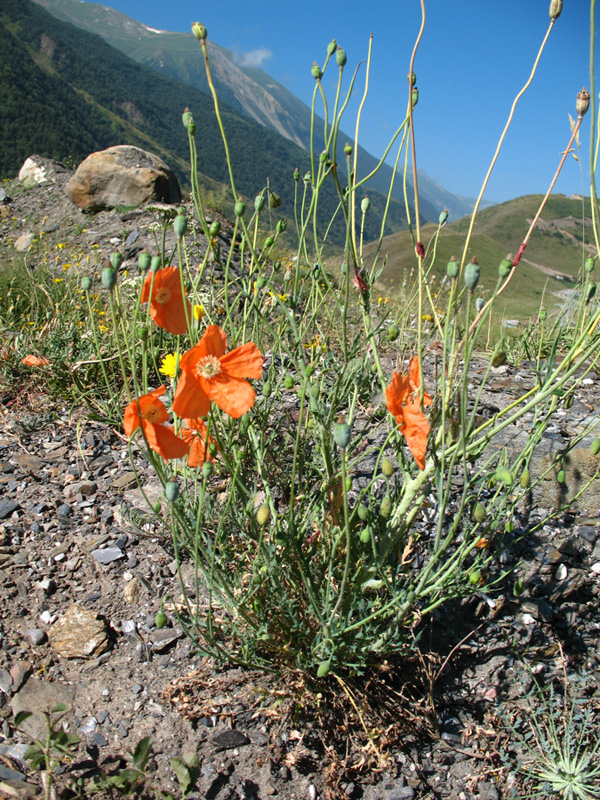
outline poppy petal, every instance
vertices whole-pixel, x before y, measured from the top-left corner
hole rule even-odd
[[[395,372],[392,374],[392,380],[390,384],[386,389],[386,400],[387,408],[394,417],[402,414],[403,403],[407,398],[410,392],[409,380],[408,376],[403,376]]]
[[[236,348],[220,358],[221,368],[230,376],[237,378],[254,378],[258,379],[262,377],[263,356],[255,344],[251,342],[249,342]]]
[[[419,402],[406,404],[403,410],[403,420],[400,425],[400,430],[403,434],[417,464],[422,471],[425,467],[425,457],[427,446],[427,439],[430,428],[429,422],[420,410]]]
[[[246,380],[231,377],[224,372],[209,380],[200,378],[200,382],[206,393],[225,413],[234,418],[239,418],[253,407],[255,400],[255,391]]]
[[[189,452],[190,445],[175,434],[172,428],[159,424],[153,424],[142,420],[142,427],[149,446],[165,460],[181,458]]]
[[[180,418],[194,418],[206,416],[209,412],[210,408],[210,398],[204,390],[198,377],[186,370],[182,370],[182,373],[178,382],[173,401],[173,410]],[[181,366],[183,365],[183,359],[193,351],[189,351],[182,359]]]

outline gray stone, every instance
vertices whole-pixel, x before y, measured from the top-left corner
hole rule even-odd
[[[46,735],[46,723],[43,711],[51,710],[58,705],[62,704],[69,708],[71,707],[75,696],[75,691],[74,687],[42,680],[31,677],[23,687],[12,699],[11,708],[14,715],[21,711],[29,711],[34,713],[20,727],[25,733],[35,738],[40,738]]]
[[[11,674],[6,670],[0,667],[0,691],[6,694],[11,694],[12,692],[13,680]]]
[[[242,733],[234,729],[227,729],[214,734],[211,739],[212,743],[216,746],[218,751],[231,749],[249,744],[250,740]]]
[[[156,201],[170,203],[180,203],[181,195],[176,176],[158,156],[139,148],[127,145],[117,145],[106,150],[93,153],[82,162],[67,185],[66,190],[71,200],[84,211],[92,213],[121,206],[135,207],[150,201]]]
[[[91,552],[91,554],[96,561],[101,564],[108,564],[125,557],[123,551],[117,547],[108,547],[106,548],[96,549]]]
[[[168,649],[174,642],[183,637],[183,631],[179,628],[176,627],[172,628],[168,628],[156,629],[152,631],[152,649],[156,652],[162,652]]]
[[[79,494],[85,497],[88,497],[94,494],[97,490],[97,486],[95,482],[91,481],[77,481],[67,485],[64,489],[63,493],[66,499],[69,500],[74,498]]]
[[[30,249],[34,241],[34,235],[30,232],[26,232],[17,238],[14,243],[13,246],[16,251],[21,253],[25,252]]]
[[[11,516],[14,512],[20,508],[19,504],[13,501],[9,500],[0,500],[0,520],[6,519]]]
[[[72,513],[72,509],[69,505],[65,504],[61,504],[57,509],[57,511],[58,515],[62,517],[66,517],[70,516],[73,512]]]
[[[24,632],[23,635],[33,646],[40,646],[44,644],[47,639],[47,635],[43,630],[38,628],[33,628],[35,629],[30,629]]]

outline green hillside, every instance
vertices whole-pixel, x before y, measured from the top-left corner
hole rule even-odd
[[[550,309],[565,302],[566,292],[576,284],[586,255],[596,253],[590,243],[592,231],[589,200],[573,199],[558,195],[549,199],[511,283],[498,301],[498,313],[507,318],[523,321],[538,312],[543,297],[545,308]],[[476,292],[487,299],[496,283],[498,263],[509,253],[516,254],[542,199],[542,195],[532,195],[519,198],[485,209],[477,217],[467,258],[476,257],[481,267],[481,278]],[[381,277],[381,286],[392,296],[399,295],[403,282],[407,280],[416,262],[410,236],[406,231],[384,238],[381,254],[388,259]],[[440,233],[433,270],[437,283],[444,276],[447,262],[453,257],[461,258],[470,218],[464,218],[443,228]],[[421,231],[426,249],[438,227],[428,223]],[[372,263],[376,247],[370,243],[365,250],[365,263]],[[431,245],[426,263],[430,265],[433,249]]]
[[[4,99],[0,113],[0,176],[14,176],[25,159],[34,152],[60,160],[70,159],[76,164],[91,152],[125,142],[158,152],[185,182],[187,177],[188,141],[180,116],[186,105],[192,109],[197,125],[199,171],[213,181],[228,184],[228,172],[211,98],[189,85],[168,78],[129,59],[100,38],[55,18],[30,0],[4,0],[0,9],[0,90]],[[251,199],[268,183],[283,198],[279,215],[293,217],[293,171],[298,166],[303,174],[309,167],[309,154],[285,138],[238,115],[224,105],[222,115],[229,142],[238,191]],[[337,196],[332,179],[321,196],[320,205],[324,225],[337,208]],[[391,233],[406,224],[403,205],[393,202],[387,230]],[[367,215],[366,238],[371,239],[379,234],[377,214]],[[344,239],[342,219],[331,231],[330,241],[340,244]],[[369,191],[374,207],[383,207],[384,198]]]

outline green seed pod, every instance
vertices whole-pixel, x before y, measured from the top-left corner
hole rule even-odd
[[[498,270],[499,278],[503,279],[507,278],[513,268],[512,257],[508,256],[500,262]]]
[[[480,584],[482,580],[482,575],[480,570],[474,570],[469,573],[469,581],[472,585],[476,586]]]
[[[256,283],[256,287],[259,291],[265,288],[265,287],[267,283],[267,279],[262,275],[257,278]]]
[[[219,235],[221,229],[221,225],[219,221],[215,220],[210,224],[209,229],[209,233],[210,237],[214,238]]]
[[[553,20],[557,19],[560,15],[562,11],[563,4],[563,0],[551,0],[550,5],[549,14],[551,19]]]
[[[590,96],[585,87],[577,94],[576,105],[576,111],[579,117],[583,117],[586,113],[589,107],[590,100]]]
[[[342,421],[335,424],[333,430],[333,434],[334,440],[338,448],[342,449],[346,449],[351,441],[352,431],[351,426]]]
[[[322,76],[322,71],[318,64],[314,62],[311,68],[311,73],[312,77],[316,80],[320,80]]]
[[[474,258],[465,266],[464,277],[464,283],[471,294],[478,284],[480,276],[480,267],[475,258]]]
[[[591,454],[595,456],[599,454],[600,452],[600,438],[595,438],[590,447]]]
[[[590,280],[586,293],[586,304],[592,300],[596,293],[597,287],[595,282]]]
[[[260,213],[263,209],[265,204],[265,200],[264,196],[261,194],[257,196],[256,195],[254,202],[255,212]]]
[[[352,145],[348,143],[346,143],[344,147],[344,152],[346,156],[351,156],[353,151]]]
[[[506,467],[502,466],[498,466],[495,473],[497,480],[503,484],[508,487],[512,486],[514,479],[512,473]]]
[[[276,261],[273,265],[273,272],[277,273],[278,272],[280,271],[281,267],[281,263],[280,261]]]
[[[141,325],[136,328],[136,334],[141,341],[143,342],[147,341],[149,334],[148,326]]]
[[[269,522],[271,518],[271,514],[269,506],[267,504],[263,503],[258,509],[256,513],[256,521],[259,526],[263,527]]]
[[[152,508],[155,513],[158,514],[160,513],[162,509],[162,505],[160,501],[158,500],[153,504]]]
[[[399,334],[399,330],[398,326],[394,324],[389,327],[386,334],[388,341],[392,342],[397,340]]]
[[[295,183],[296,182],[298,182],[300,177],[300,173],[298,168],[297,167],[294,171],[293,175]]]
[[[438,221],[440,226],[443,226],[446,222],[448,218],[448,211],[449,210],[445,209],[440,213]]]
[[[347,61],[346,53],[343,49],[339,48],[336,52],[336,62],[339,67],[342,68],[346,65]]]
[[[331,56],[336,52],[337,48],[337,44],[335,39],[331,41],[327,47],[327,53],[330,57]]]
[[[477,502],[473,508],[472,514],[473,518],[476,523],[480,524],[484,522],[487,514],[485,506],[481,502]]]
[[[263,385],[262,393],[265,398],[269,398],[271,396],[272,392],[272,386],[270,382],[266,381]]]
[[[154,273],[158,272],[160,269],[162,265],[160,256],[153,256],[151,259],[150,270]]]
[[[140,272],[145,272],[149,269],[151,261],[150,253],[145,252],[141,252],[138,257],[138,268]]]
[[[163,604],[161,600],[161,604],[159,610],[155,616],[155,622],[154,620],[155,627],[161,629],[165,627],[168,621],[166,616],[163,611]]]
[[[367,544],[370,542],[372,537],[372,533],[371,528],[367,527],[360,532],[360,540],[363,544]]]
[[[185,234],[187,230],[187,217],[182,213],[178,213],[174,220],[173,225],[174,230],[176,235],[178,239],[181,239]]]
[[[345,480],[345,485],[346,491],[350,491],[352,487],[352,476],[348,475]]]
[[[390,517],[391,511],[392,506],[390,497],[387,493],[382,500],[380,507],[380,515],[386,519]]]
[[[185,128],[189,130],[190,125],[193,125],[194,123],[193,115],[192,114],[188,107],[186,107],[182,115],[182,122]]]
[[[504,528],[505,532],[511,534],[514,530],[514,523],[512,520],[508,520],[505,524]]]
[[[81,280],[81,288],[86,292],[90,290],[92,285],[92,281],[90,277],[88,276],[83,276]]]
[[[269,204],[271,208],[276,209],[281,206],[281,199],[279,195],[269,190]]]
[[[454,280],[458,277],[459,271],[459,264],[456,258],[452,257],[450,261],[448,262],[447,267],[447,273],[450,278]]]
[[[237,217],[243,217],[245,213],[246,208],[246,204],[242,201],[238,200],[235,205],[235,213]]]
[[[179,485],[177,481],[171,480],[166,483],[165,489],[165,493],[166,499],[170,502],[174,502],[178,498],[179,494]]]
[[[595,263],[595,259],[592,257],[587,257],[585,260],[584,264],[584,268],[586,272],[586,273],[591,274],[594,269]]]
[[[480,297],[478,297],[475,302],[475,306],[477,313],[481,312],[484,308],[485,302],[484,298]]]
[[[291,375],[287,373],[284,379],[284,387],[287,389],[292,389],[294,386],[294,381]]]
[[[205,26],[198,22],[194,22],[192,25],[192,31],[194,35],[198,40],[202,41],[206,40],[207,36],[207,30]]]
[[[205,461],[202,466],[202,475],[206,480],[212,475],[214,471],[214,467],[213,463],[209,461]]]
[[[419,92],[418,87],[414,86],[411,93],[412,107],[414,109],[418,103],[419,97]]]
[[[305,174],[303,178],[304,183],[308,184],[309,183],[311,182],[312,176],[311,172],[309,169]]]
[[[557,482],[562,485],[565,481],[565,473],[564,469],[560,469],[557,474]]]
[[[283,218],[279,220],[278,221],[276,225],[276,230],[278,234],[282,233],[286,230],[287,226],[287,218]]]
[[[361,202],[361,210],[363,214],[365,214],[369,211],[371,203],[368,197],[365,197]]]
[[[110,254],[110,262],[112,266],[117,271],[123,262],[123,258],[122,254],[117,251],[115,251]]]
[[[264,245],[265,249],[270,249],[273,245],[275,241],[273,237],[271,236],[270,236],[266,238],[265,243]]]
[[[306,368],[305,373],[307,377],[311,377],[314,374],[315,370],[314,366],[310,365],[309,364]]]
[[[114,290],[117,280],[117,275],[116,270],[112,267],[106,266],[102,271],[101,276],[101,280],[104,288],[110,291]]]
[[[547,312],[545,309],[541,309],[539,313],[539,320],[542,322],[546,320],[547,316]]]
[[[208,447],[209,454],[211,458],[215,458],[218,452],[218,448],[216,444],[214,442],[210,442],[209,446]]]
[[[368,518],[369,514],[369,510],[364,504],[360,504],[357,509],[357,513],[360,520],[365,522]]]
[[[325,150],[320,153],[319,159],[321,164],[326,164],[329,159],[329,154],[327,150]]]
[[[384,457],[381,463],[381,470],[384,475],[389,478],[394,474],[395,470],[394,466],[388,458]]]
[[[416,82],[416,74],[414,72],[407,74],[407,78],[410,86],[415,86]]]
[[[521,488],[526,489],[529,487],[530,481],[530,471],[526,467],[521,474],[519,483],[520,483]]]
[[[317,672],[317,678],[323,678],[327,676],[330,670],[331,665],[330,660],[326,660],[321,662],[318,667]]]

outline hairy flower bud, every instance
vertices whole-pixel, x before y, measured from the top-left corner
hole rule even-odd
[[[173,223],[173,227],[176,235],[178,239],[181,239],[185,234],[187,230],[187,218],[184,213],[179,212],[177,215]]]
[[[344,152],[346,156],[350,156],[352,154],[353,150],[352,145],[348,143],[346,143],[344,147]]]
[[[311,73],[314,79],[316,80],[320,80],[322,76],[322,71],[317,62],[314,62],[311,68]]]
[[[206,40],[207,36],[207,30],[205,26],[198,22],[194,22],[191,27],[192,31],[194,35],[198,40],[202,41]]]
[[[339,48],[336,53],[336,62],[338,66],[342,68],[346,65],[347,59],[346,53],[343,49]]]
[[[465,285],[472,294],[478,283],[480,275],[480,267],[475,257],[466,265],[464,273],[464,279]]]
[[[584,268],[586,272],[586,273],[590,274],[594,270],[595,262],[594,258],[590,256],[585,259]]]
[[[587,111],[589,106],[590,99],[590,95],[584,86],[581,91],[578,93],[576,103],[576,111],[579,117],[583,117]]]
[[[185,128],[189,129],[190,125],[194,124],[193,116],[191,112],[187,106],[182,115],[182,121]]]
[[[145,252],[141,252],[138,257],[138,268],[140,272],[145,272],[149,269],[151,262],[151,257],[149,253]]]
[[[549,14],[551,19],[553,20],[557,19],[560,15],[562,11],[563,4],[563,0],[551,0],[550,5]]]
[[[246,209],[246,204],[242,201],[240,200],[236,202],[235,207],[235,212],[236,216],[241,217],[239,218],[243,217]]]
[[[438,222],[440,226],[443,226],[446,222],[448,218],[448,211],[449,210],[445,209],[440,213]]]
[[[368,197],[365,197],[361,202],[361,210],[363,214],[365,214],[369,211],[371,203]]]
[[[459,264],[456,257],[452,257],[450,261],[448,262],[447,267],[447,272],[448,276],[452,279],[457,279],[459,272]]]
[[[209,235],[214,238],[218,236],[220,232],[221,228],[220,222],[217,219],[210,224],[209,229]]]
[[[419,98],[419,91],[418,89],[415,85],[412,90],[411,98],[412,100],[412,105],[413,109],[415,108],[418,102]]]
[[[283,218],[279,220],[278,221],[276,225],[276,230],[278,234],[282,233],[286,230],[287,226],[287,218]]]
[[[257,213],[260,213],[263,209],[265,204],[265,200],[264,196],[261,194],[257,196],[256,195],[254,202],[254,206]]]
[[[504,280],[510,273],[513,267],[513,260],[511,255],[507,255],[507,257],[502,260],[499,266],[498,271],[499,277]]]
[[[106,266],[102,271],[101,276],[101,280],[103,285],[108,291],[112,291],[115,287],[117,280],[117,274],[115,269],[111,266]]]
[[[117,251],[115,251],[110,254],[110,262],[112,266],[117,271],[121,265],[123,261],[123,255]]]
[[[329,43],[329,44],[327,48],[327,52],[329,56],[331,56],[336,52],[337,48],[337,44],[335,39]]]
[[[81,280],[81,284],[82,290],[87,292],[91,289],[92,283],[91,278],[88,276],[83,276]]]

